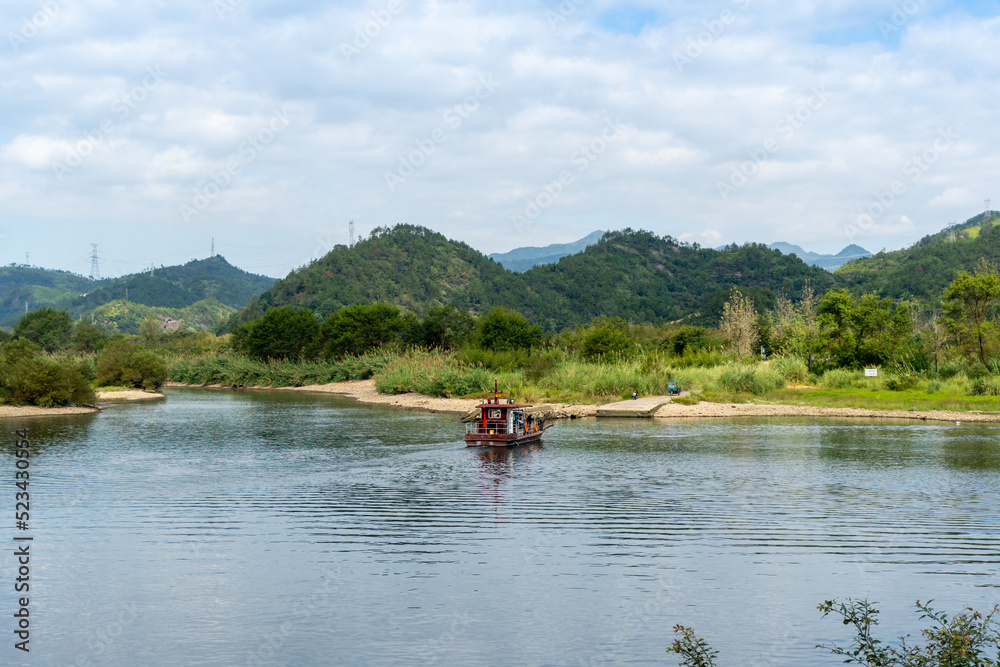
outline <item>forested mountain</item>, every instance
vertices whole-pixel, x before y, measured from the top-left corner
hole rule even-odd
[[[501,264],[505,268],[515,272],[524,272],[535,266],[554,263],[563,257],[581,252],[587,247],[596,243],[602,238],[605,232],[598,230],[577,241],[564,244],[553,244],[542,247],[520,247],[505,253],[490,253],[489,258]]]
[[[522,274],[515,274],[463,243],[452,241],[431,230],[402,224],[392,229],[380,229],[352,247],[339,246],[321,259],[289,275],[252,302],[231,325],[256,317],[271,307],[289,305],[305,307],[324,317],[342,307],[386,300],[423,316],[430,306],[452,303],[464,310],[482,313],[499,304],[513,308],[552,331],[585,323],[599,315],[616,316],[633,321],[660,322],[684,319],[715,323],[725,298],[735,285],[769,308],[781,291],[797,297],[807,280],[819,294],[833,286],[831,274],[758,244],[734,245],[720,251],[681,244],[669,237],[658,237],[648,232],[627,230],[608,233],[597,243],[554,264],[536,267]]]
[[[856,294],[873,292],[881,296],[899,299],[914,297],[927,307],[937,306],[944,291],[961,270],[972,272],[982,257],[995,268],[1000,264],[1000,216],[995,212],[987,212],[958,225],[947,228],[936,234],[927,236],[909,248],[896,251],[878,253],[872,257],[853,261],[838,269],[834,274],[837,282]]]
[[[22,266],[0,266],[0,326],[9,327],[13,326],[25,312],[25,303],[31,310],[47,306],[58,306],[94,288],[98,283],[73,273]]]
[[[191,261],[185,264],[157,269],[147,272],[104,281],[101,286],[73,300],[66,306],[72,314],[79,316],[92,311],[97,307],[115,300],[126,298],[126,288],[129,301],[152,307],[171,308],[184,308],[202,300],[213,299],[234,309],[244,306],[250,299],[271,287],[276,282],[273,278],[251,274],[231,265],[220,254],[207,259]]]
[[[659,237],[649,232],[626,230],[606,233],[601,241],[578,254],[561,259],[557,264],[537,267],[523,274],[524,291],[528,296],[524,304],[506,303],[552,330],[588,322],[597,315],[615,316],[638,322],[660,322],[686,319],[696,322],[716,323],[729,292],[735,286],[754,299],[759,308],[770,308],[780,292],[797,299],[807,280],[818,293],[825,293],[835,282],[829,273],[759,244],[731,245],[720,251],[679,243],[671,237]]]
[[[120,278],[95,281],[71,273],[17,266],[0,268],[0,326],[12,327],[25,312],[25,303],[31,311],[46,306],[66,310],[75,318],[90,316],[97,308],[119,301],[160,309],[182,309],[204,301],[196,310],[199,321],[217,322],[274,284],[274,279],[245,272],[231,265],[221,255],[202,260],[194,260],[183,265],[160,268],[147,273],[129,275]],[[99,313],[112,325],[117,321],[107,313],[124,312],[119,307]],[[164,318],[175,317],[165,313]]]

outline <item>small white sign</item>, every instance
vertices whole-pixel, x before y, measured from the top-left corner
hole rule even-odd
[[[865,377],[876,377],[878,376],[878,372],[876,368],[866,368],[865,371]]]

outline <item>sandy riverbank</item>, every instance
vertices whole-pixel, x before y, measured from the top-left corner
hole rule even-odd
[[[738,404],[701,402],[696,405],[667,404],[658,409],[654,416],[659,419],[703,418],[724,417],[807,417],[915,420],[947,422],[1000,422],[1000,414],[990,413],[946,411],[911,411],[783,405],[757,404]]]
[[[1000,423],[1000,413],[940,411],[913,411],[820,407],[791,405],[712,403],[703,401],[695,405],[665,404],[652,415],[659,419],[682,419],[748,417],[807,417],[920,420],[924,421]],[[474,399],[439,398],[412,393],[396,395],[378,394],[373,380],[366,380],[276,389],[281,391],[335,394],[351,398],[363,404],[378,405],[400,409],[464,415],[470,412],[481,401]],[[578,405],[544,404],[536,407],[553,419],[592,417],[596,415],[599,405]],[[168,382],[168,386],[183,387],[187,385]]]
[[[157,392],[149,392],[142,390],[123,390],[119,391],[97,391],[98,402],[126,402],[152,400],[162,398],[166,398],[164,394]]]
[[[67,416],[96,413],[100,411],[100,407],[81,406],[67,407],[52,407],[46,408],[34,406],[20,406],[0,405],[0,419],[28,418],[37,417]],[[165,394],[138,390],[125,390],[123,391],[97,391],[97,399],[99,403],[143,401],[161,398],[165,398]]]

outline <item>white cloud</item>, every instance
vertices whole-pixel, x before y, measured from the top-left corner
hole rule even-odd
[[[581,4],[553,30],[545,14],[551,3],[407,2],[350,60],[340,50],[384,3],[243,3],[221,21],[206,3],[135,5],[81,0],[65,6],[58,19],[15,52],[0,51],[0,94],[6,102],[0,126],[0,225],[31,223],[37,245],[53,247],[48,229],[58,225],[87,228],[94,242],[118,243],[108,231],[138,219],[147,223],[122,243],[120,254],[139,253],[147,263],[162,233],[199,248],[205,235],[239,238],[247,265],[270,253],[268,272],[281,276],[315,245],[315,229],[340,229],[353,217],[360,231],[401,222],[424,224],[490,252],[527,243],[515,234],[511,217],[565,169],[574,179],[536,219],[530,245],[564,241],[598,228],[640,227],[713,245],[729,240],[786,240],[810,249],[839,249],[857,216],[897,179],[907,188],[853,240],[875,237],[895,248],[981,209],[997,167],[1000,61],[990,58],[1000,20],[967,16],[958,3],[919,10],[883,41],[877,24],[895,11],[890,0],[817,3],[754,0],[680,72],[672,56],[723,10],[740,4],[658,3],[638,35],[604,25],[620,5],[607,0]],[[283,104],[302,104],[303,113],[244,168],[191,226],[181,219],[176,208]],[[51,168],[106,119],[114,128],[62,182]],[[384,177],[440,128],[445,134],[402,186],[391,192]],[[907,162],[928,148],[943,127],[963,137],[916,178],[907,176]],[[597,136],[610,116],[630,128],[623,139],[609,143],[580,170],[573,158]],[[111,106],[141,82],[148,67],[161,67],[166,79],[123,116]],[[778,144],[725,201],[716,188],[773,140]],[[483,76],[501,83],[454,124],[446,114],[474,94]],[[23,9],[10,4],[0,7],[4,25],[20,25]],[[830,99],[804,113],[815,90],[826,86]],[[288,238],[301,238],[300,247],[276,251]],[[163,263],[191,259],[187,250]],[[61,244],[82,242],[67,234]]]

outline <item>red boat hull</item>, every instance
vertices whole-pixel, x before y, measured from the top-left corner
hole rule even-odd
[[[490,434],[468,433],[464,436],[467,447],[481,447],[485,446],[500,447],[508,447],[515,446],[537,442],[541,439],[543,433],[551,425],[547,425],[540,430],[535,432],[520,434]]]

